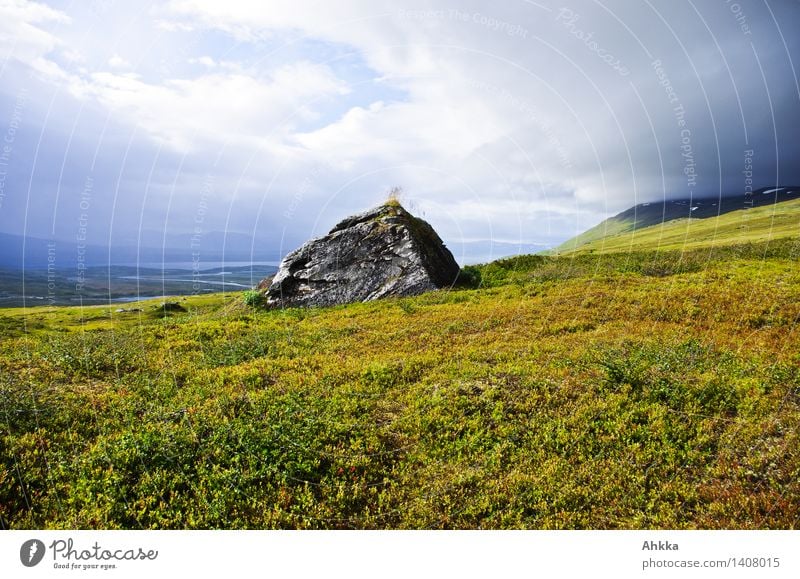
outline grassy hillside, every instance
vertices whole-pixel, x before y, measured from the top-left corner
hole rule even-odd
[[[796,239],[680,252],[633,251],[553,257],[526,256],[471,269],[484,282],[481,288],[434,292],[420,297],[313,310],[262,311],[244,306],[241,294],[204,296],[183,301],[189,311],[163,317],[151,302],[140,312],[115,313],[109,307],[0,310],[0,524],[5,528],[797,528],[800,524],[800,339],[797,329],[800,318],[800,244]]]
[[[648,227],[624,231],[622,226],[603,237],[596,237],[596,231],[585,238],[578,237],[574,252],[616,252],[634,250],[662,250],[693,249],[712,246],[759,242],[800,236],[800,198],[771,205],[734,211],[719,216],[700,219],[694,218],[676,219]]]
[[[591,243],[596,246],[599,241],[612,236],[620,236],[656,226],[672,227],[672,221],[701,220],[723,216],[733,212],[740,215],[747,210],[763,208],[773,208],[779,211],[784,202],[800,199],[800,187],[760,188],[751,194],[730,196],[721,198],[676,199],[638,204],[617,215],[605,220],[596,226],[565,242],[547,253],[555,254],[583,250],[585,245]],[[749,241],[741,238],[737,242]]]

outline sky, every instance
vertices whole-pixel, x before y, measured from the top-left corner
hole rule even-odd
[[[557,244],[635,204],[663,199],[741,194],[751,179],[755,186],[800,185],[800,81],[800,2],[793,0],[491,1],[311,1],[180,0],[157,2],[0,0],[0,232],[101,245],[156,246],[183,243],[189,238],[248,240],[253,250],[284,254],[311,237],[322,235],[343,217],[381,203],[391,188],[399,185],[407,209],[431,222],[461,263],[476,261],[489,241],[543,248]]]

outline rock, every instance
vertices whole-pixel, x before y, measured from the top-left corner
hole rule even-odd
[[[391,296],[409,296],[452,285],[457,279],[460,269],[449,250],[428,223],[411,215],[397,201],[391,200],[381,206],[343,220],[324,237],[311,240],[284,258],[266,293],[268,307],[323,306],[373,300]]]
[[[176,302],[163,302],[156,308],[165,312],[186,312],[186,310],[180,303]]]

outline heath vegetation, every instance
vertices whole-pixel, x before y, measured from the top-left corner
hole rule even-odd
[[[465,269],[460,286],[415,297],[325,308],[264,310],[253,293],[197,296],[182,302],[187,311],[163,316],[156,302],[137,305],[144,311],[117,313],[110,307],[10,309],[0,312],[2,355],[0,363],[0,522],[4,528],[795,528],[800,524],[800,336],[800,241],[796,238],[666,251],[585,252],[564,256],[523,256]]]

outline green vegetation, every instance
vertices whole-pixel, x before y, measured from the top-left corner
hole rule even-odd
[[[732,245],[746,243],[757,243],[778,239],[797,237],[800,233],[800,198],[775,204],[729,212],[717,217],[675,219],[647,227],[632,229],[633,221],[612,219],[561,245],[555,252],[567,253],[572,251],[585,252],[612,252],[649,249],[654,250],[664,250],[677,249],[684,250],[721,245]]]
[[[587,244],[608,238],[614,236],[632,232],[636,227],[636,221],[630,218],[623,218],[616,216],[610,218],[572,238],[553,249],[542,252],[546,254],[556,254],[569,252],[576,249],[580,249]]]
[[[9,309],[0,311],[0,523],[7,528],[793,528],[800,526],[800,335],[799,239],[708,247],[687,251],[649,251],[520,257],[466,269],[464,288],[408,298],[321,309],[266,311],[246,305],[241,294],[196,296],[180,302],[188,310],[163,317],[156,301],[132,305],[143,310],[117,313],[110,307]]]
[[[248,290],[241,293],[245,304],[251,307],[258,307],[264,304],[265,300],[265,296],[261,291],[255,290]]]
[[[773,214],[777,216],[787,212],[798,217],[798,207],[785,204],[799,199],[800,187],[765,187],[745,194],[713,198],[689,198],[664,200],[639,204],[611,217],[546,253],[553,254],[571,252],[593,242],[598,242],[614,237],[631,241],[631,234],[657,225],[659,233],[664,226],[670,231],[673,221],[686,221],[708,220],[732,213],[737,214],[731,219],[722,222],[748,226],[720,231],[713,227],[712,237],[706,235],[705,239],[684,236],[682,241],[691,241],[695,246],[704,245],[710,241],[716,243],[721,238],[728,243],[759,240],[758,231],[752,231],[748,221],[753,217]],[[756,224],[756,229],[769,230],[771,223]],[[777,230],[778,235],[770,235],[765,239],[771,239],[781,235]],[[759,208],[766,211],[752,211]],[[791,235],[797,234],[795,220],[795,231]]]

